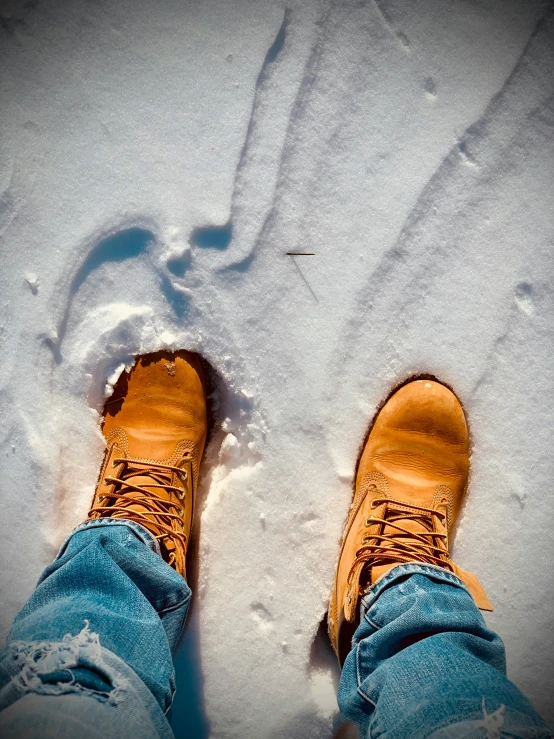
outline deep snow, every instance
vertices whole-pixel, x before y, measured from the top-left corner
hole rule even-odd
[[[537,0],[207,0],[4,2],[0,12],[0,242],[1,256],[0,377],[2,480],[2,636],[62,539],[87,512],[102,454],[99,414],[110,383],[135,354],[164,347],[197,349],[219,373],[219,389],[213,400],[221,424],[208,451],[203,483],[195,612],[177,661],[181,679],[173,721],[179,736],[193,713],[197,736],[232,737],[330,737],[336,715],[333,686],[338,674],[321,631],[359,446],[377,405],[396,384],[414,373],[430,372],[454,386],[466,407],[473,440],[471,485],[454,547],[456,562],[479,575],[496,610],[486,620],[507,642],[509,674],[550,722],[554,720],[552,672],[553,439],[554,20],[548,3]]]

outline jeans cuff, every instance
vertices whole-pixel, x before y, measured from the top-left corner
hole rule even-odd
[[[392,585],[398,580],[414,574],[419,574],[426,575],[434,579],[451,584],[464,590],[471,596],[470,592],[461,579],[450,571],[437,565],[415,563],[415,562],[395,566],[390,570],[382,575],[378,580],[366,589],[360,602],[360,608],[361,618],[364,618],[366,612],[377,599],[384,590]]]
[[[56,559],[60,558],[64,554],[69,542],[73,536],[84,530],[94,528],[103,528],[115,526],[124,526],[131,529],[138,539],[156,553],[161,556],[161,552],[158,540],[147,528],[134,521],[121,518],[99,518],[101,519],[90,520],[78,525],[67,537],[62,544],[58,553]]]

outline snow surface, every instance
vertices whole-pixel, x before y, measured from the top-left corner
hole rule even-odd
[[[165,347],[198,349],[221,378],[213,401],[221,424],[208,451],[203,484],[195,610],[177,660],[180,684],[172,721],[178,736],[328,738],[337,719],[334,689],[339,673],[319,625],[325,613],[359,445],[378,404],[395,385],[413,373],[430,372],[454,386],[466,406],[473,438],[472,479],[454,551],[458,564],[478,574],[497,610],[486,619],[506,640],[510,675],[548,720],[553,721],[553,453],[554,20],[548,3],[537,0],[192,0],[54,0],[48,3],[3,0],[0,13],[0,151],[2,503],[1,629],[3,634],[66,533],[86,515],[102,455],[99,413],[110,384],[135,354]],[[288,257],[288,251],[314,252],[314,256]]]

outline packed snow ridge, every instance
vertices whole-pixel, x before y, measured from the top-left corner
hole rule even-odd
[[[471,486],[453,551],[459,565],[477,573],[496,609],[486,620],[507,642],[509,675],[552,723],[552,675],[553,439],[554,23],[549,4],[540,0],[428,0],[411,4],[397,0],[237,0],[113,2],[6,0],[0,12],[0,148],[1,337],[0,376],[2,475],[2,631],[3,635],[59,543],[88,510],[103,450],[99,414],[117,376],[139,353],[184,347],[200,352],[213,367],[212,411],[216,422],[204,469],[192,584],[196,597],[192,618],[177,657],[179,690],[172,718],[176,736],[326,738],[339,723],[334,692],[339,673],[320,625],[324,617],[359,446],[379,402],[400,382],[417,373],[431,373],[456,389],[468,414],[473,445]]]

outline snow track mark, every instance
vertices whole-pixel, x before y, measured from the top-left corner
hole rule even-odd
[[[376,8],[380,14],[384,25],[390,34],[395,40],[402,51],[408,52],[411,42],[407,35],[402,31],[395,30],[394,24],[387,10],[386,9],[384,0],[373,0]]]
[[[274,89],[277,63],[286,44],[288,28],[291,21],[291,10],[286,7],[281,25],[263,61],[256,83],[251,113],[236,171],[231,202],[231,211],[229,221],[222,225],[213,224],[196,228],[192,233],[190,239],[191,246],[222,251],[229,249],[229,253],[219,260],[211,259],[211,264],[221,270],[244,271],[245,261],[248,267],[252,263],[255,235],[262,227],[254,225],[269,209],[274,186],[273,180],[275,168],[267,156],[268,152],[260,145],[264,137],[269,115],[276,112],[272,102],[276,97]],[[257,207],[251,208],[252,186],[257,191]],[[271,121],[275,129],[275,120]]]
[[[116,232],[99,240],[97,244],[91,248],[85,260],[77,270],[69,286],[69,292],[64,312],[54,337],[49,337],[45,340],[58,364],[62,361],[62,344],[66,333],[72,305],[76,295],[89,276],[105,264],[116,263],[135,258],[143,254],[155,239],[154,235],[151,231],[137,227],[130,227]]]
[[[506,285],[498,276],[511,269],[506,262],[501,266],[486,261],[479,245],[493,241],[498,224],[493,225],[487,213],[495,214],[495,204],[489,197],[489,184],[492,174],[509,189],[511,172],[526,165],[526,160],[519,157],[525,138],[534,137],[542,142],[543,163],[536,161],[536,166],[546,168],[553,146],[538,118],[552,102],[549,75],[554,75],[554,53],[543,54],[550,32],[548,18],[539,23],[515,69],[481,118],[469,127],[461,142],[463,151],[460,158],[460,143],[455,144],[422,190],[395,243],[384,253],[357,299],[357,308],[345,334],[345,344],[338,356],[365,357],[359,346],[360,336],[366,335],[368,324],[389,326],[386,335],[372,343],[372,353],[382,369],[365,364],[365,369],[354,373],[374,379],[376,371],[383,378],[407,374],[430,371],[439,372],[443,353],[452,353],[454,344],[471,356],[472,336],[460,337],[456,326],[459,316],[448,315],[447,302],[441,307],[427,308],[430,294],[458,289],[452,281],[459,268],[474,275],[474,284],[466,311],[475,313],[474,323],[490,333],[490,341],[494,342],[504,331],[502,324],[493,318],[499,301],[506,301],[513,288],[512,277]],[[429,340],[437,343],[436,367],[418,365],[418,355],[428,354],[428,347],[418,352],[412,342],[418,315],[424,322],[429,315],[433,316],[433,326],[429,325]],[[506,123],[513,120],[514,115],[524,122],[515,138],[505,139]],[[535,79],[535,89],[532,95],[525,95],[522,89],[528,87],[530,74]],[[536,75],[534,57],[538,54],[543,61],[540,77]],[[472,387],[471,372],[465,361],[467,390]],[[476,370],[485,357],[472,356],[471,364]],[[522,108],[514,110],[514,101],[527,100]],[[469,157],[478,167],[462,166]],[[523,193],[516,202],[523,203],[531,195]],[[491,314],[491,321],[483,320],[486,311]],[[492,270],[486,280],[484,269]],[[437,341],[437,330],[444,339]],[[544,63],[549,58],[550,70]]]
[[[262,631],[267,631],[273,628],[274,617],[262,602],[256,602],[251,604],[250,608],[252,617]]]

